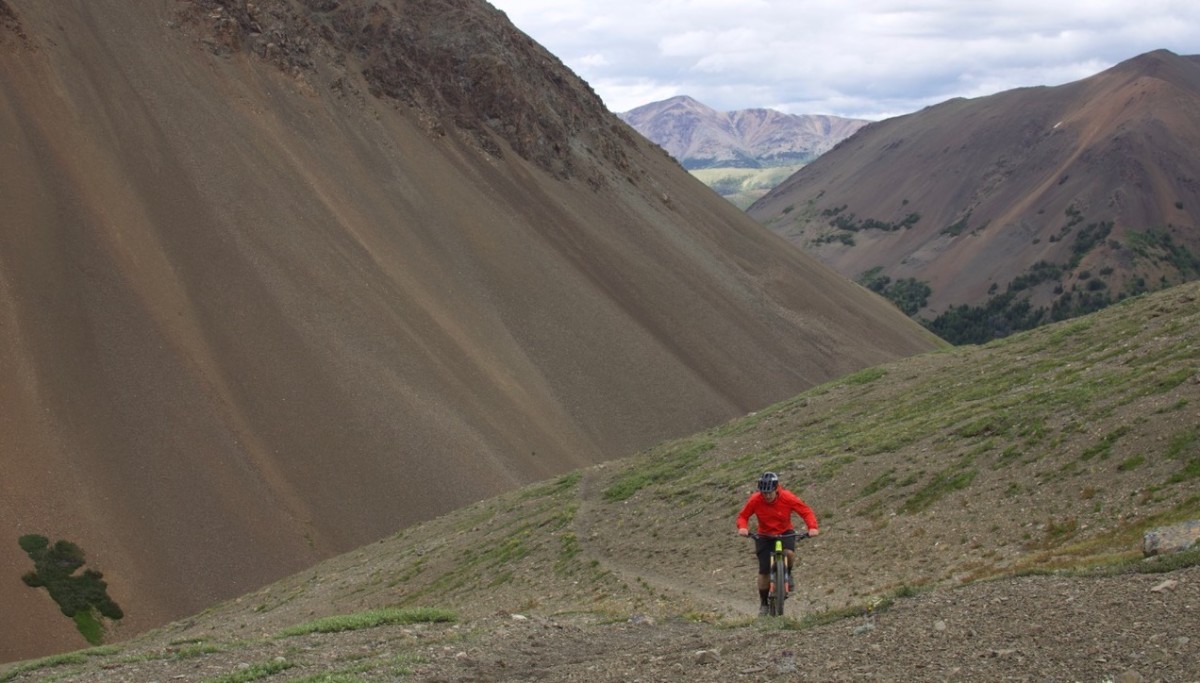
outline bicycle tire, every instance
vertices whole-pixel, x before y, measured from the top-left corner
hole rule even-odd
[[[774,607],[774,616],[778,616],[782,617],[784,614],[784,607],[787,594],[787,588],[786,584],[787,576],[787,568],[786,561],[782,558],[775,562],[774,573],[775,594]]]

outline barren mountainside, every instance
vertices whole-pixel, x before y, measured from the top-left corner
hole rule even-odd
[[[871,124],[784,182],[748,210],[753,217],[850,278],[862,279],[881,291],[899,285],[927,284],[927,297],[911,297],[912,313],[932,319],[956,307],[978,307],[977,315],[958,315],[983,326],[984,340],[1037,320],[1059,319],[1098,308],[1123,297],[1200,277],[1200,158],[1194,152],[1200,145],[1200,59],[1160,50],[1130,59],[1090,78],[1059,86],[1022,88],[972,100],[954,99],[912,114]]]
[[[687,96],[678,96],[659,102],[651,103],[620,114],[621,118],[641,134],[662,147],[688,169],[722,167],[757,168],[808,163],[869,122],[827,115],[792,115],[764,108],[719,112]]]
[[[18,580],[30,566],[15,542],[24,533],[77,542],[125,612],[124,636],[165,623],[468,503],[702,429],[864,367],[935,348],[940,342],[885,302],[792,247],[713,194],[605,109],[587,86],[486,3],[475,0],[147,0],[0,0],[0,442],[0,605],[0,662],[78,647],[82,642],[49,599]]]

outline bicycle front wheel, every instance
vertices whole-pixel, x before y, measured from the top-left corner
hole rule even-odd
[[[786,563],[782,558],[775,563],[773,580],[775,597],[773,607],[774,607],[773,616],[784,616],[784,605],[787,594],[787,568]]]

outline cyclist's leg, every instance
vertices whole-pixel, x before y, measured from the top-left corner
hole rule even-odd
[[[758,562],[758,567],[757,588],[760,599],[760,605],[766,605],[769,593],[770,578],[769,574],[770,570],[770,561],[773,545],[773,541],[760,538],[756,540],[756,554]]]

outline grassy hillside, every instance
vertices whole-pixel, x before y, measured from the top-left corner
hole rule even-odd
[[[723,197],[743,210],[801,168],[804,164],[763,168],[716,168],[694,169],[689,172]]]
[[[667,442],[625,460],[583,470],[456,511],[330,561],[124,646],[119,645],[69,665],[81,672],[135,658],[166,658],[183,647],[202,647],[226,659],[287,629],[319,631],[314,620],[331,617],[386,623],[389,608],[400,621],[431,607],[426,620],[458,619],[466,631],[438,636],[454,641],[507,613],[559,618],[567,614],[624,624],[632,615],[714,625],[754,638],[753,562],[747,542],[733,535],[733,519],[761,470],[773,470],[815,508],[824,534],[801,546],[802,591],[793,602],[796,629],[885,607],[899,596],[925,595],[988,579],[1058,572],[1111,574],[1148,568],[1140,553],[1141,535],[1151,527],[1200,517],[1200,285],[1192,284],[1126,301],[1091,316],[1009,337],[980,347],[957,347],[865,370],[688,438]],[[335,647],[314,635],[304,648]],[[1194,552],[1173,561],[1185,565],[1196,562]]]
[[[1106,312],[985,345],[937,352],[860,372],[690,438],[668,442],[626,461],[577,473],[455,513],[434,523],[405,531],[379,549],[320,569],[353,578],[333,602],[447,606],[467,613],[503,609],[654,611],[694,610],[738,614],[729,604],[750,599],[746,542],[732,537],[733,518],[759,473],[773,469],[819,513],[826,535],[807,544],[809,610],[846,609],[903,586],[933,586],[1040,569],[1115,563],[1139,559],[1141,534],[1154,525],[1200,516],[1200,287],[1189,286],[1123,303]],[[485,579],[490,598],[458,594],[456,587],[477,573]],[[462,549],[479,546],[466,576],[455,576],[453,566]],[[673,567],[668,545],[677,538],[688,550],[684,567]],[[673,584],[683,569],[687,588]]]

